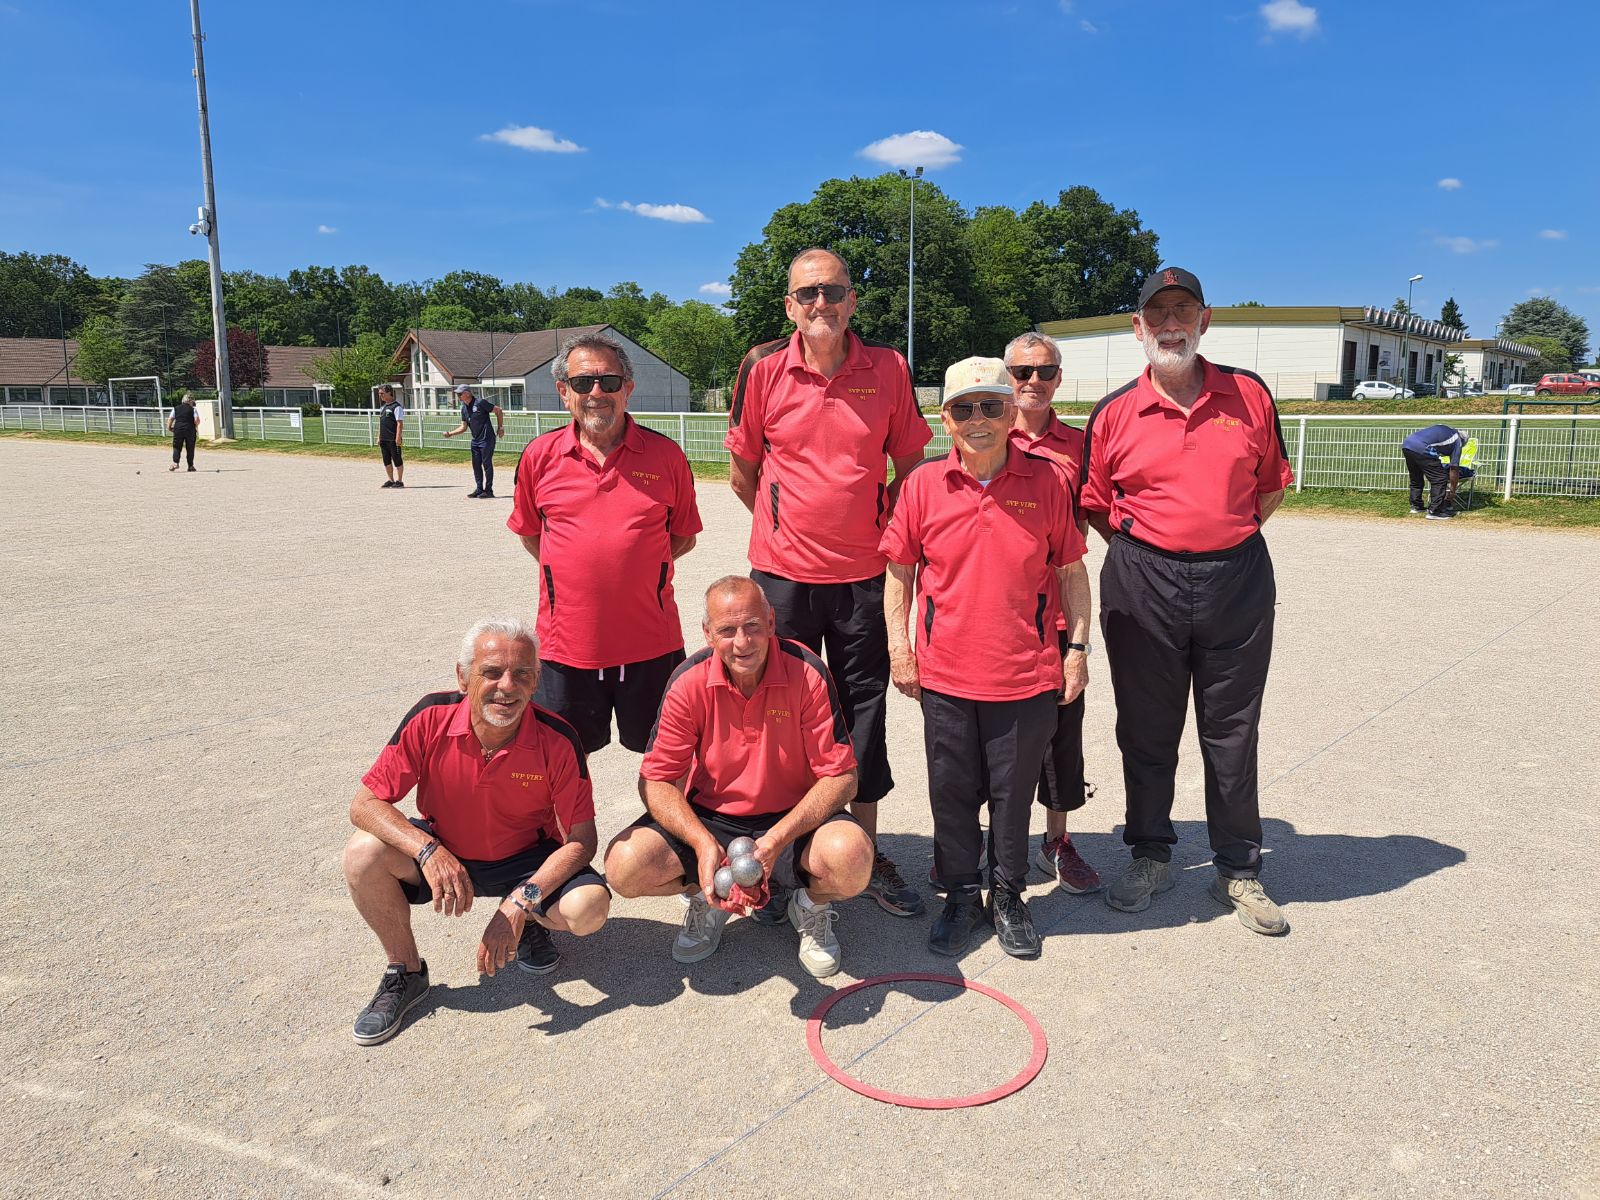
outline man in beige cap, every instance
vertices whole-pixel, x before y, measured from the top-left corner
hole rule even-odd
[[[942,417],[955,448],[947,458],[927,460],[908,475],[879,548],[889,558],[884,600],[893,684],[922,705],[934,832],[934,867],[947,902],[931,928],[929,946],[935,952],[958,957],[986,916],[981,904],[979,807],[989,805],[991,884],[987,915],[1006,954],[1036,957],[1041,943],[1021,894],[1027,884],[1029,812],[1044,755],[1056,725],[1056,706],[1077,700],[1088,679],[1082,650],[1061,651],[1056,632],[1056,615],[1064,613],[1069,642],[1087,642],[1091,596],[1071,490],[1059,465],[1014,445],[1008,436],[1015,415],[1010,377],[1000,358],[968,358],[947,369]],[[915,652],[907,631],[916,587]]]

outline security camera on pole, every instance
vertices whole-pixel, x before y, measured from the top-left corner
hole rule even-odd
[[[202,156],[205,203],[199,207],[197,221],[189,226],[190,234],[207,237],[220,424],[222,436],[230,440],[234,437],[232,402],[222,284],[203,54],[204,35],[201,30],[198,0],[190,0]]]

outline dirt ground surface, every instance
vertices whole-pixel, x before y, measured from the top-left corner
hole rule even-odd
[[[678,901],[616,901],[608,926],[584,941],[558,934],[559,972],[479,980],[472,959],[488,906],[459,921],[416,915],[434,989],[393,1042],[363,1050],[349,1033],[385,962],[348,900],[338,866],[354,787],[405,711],[425,692],[449,687],[460,634],[480,615],[534,611],[534,565],[503,525],[510,501],[468,502],[465,469],[418,463],[404,492],[380,490],[380,465],[265,454],[199,454],[200,473],[167,473],[165,449],[0,441],[0,627],[6,652],[0,713],[7,883],[0,919],[0,1196],[765,1196],[1053,1195],[1199,1197],[1600,1196],[1600,1051],[1595,924],[1600,537],[1572,533],[1281,516],[1268,527],[1281,590],[1276,651],[1260,746],[1267,885],[1294,925],[1282,939],[1256,937],[1209,897],[1200,763],[1190,730],[1179,775],[1179,885],[1137,916],[1036,881],[1029,898],[1047,941],[1039,962],[1009,960],[988,936],[955,964],[925,950],[928,917],[897,920],[863,899],[840,906],[845,972],[821,983],[800,970],[793,930],[732,922],[717,955],[688,969],[670,959]],[[805,1018],[832,989],[881,973],[956,971],[1005,992],[1039,1017],[1049,1059],[1031,1086],[989,1107],[941,1112],[897,1108],[861,1097],[823,1076],[806,1051]],[[1028,1058],[1025,1028],[993,1000],[939,985],[902,983],[846,997],[827,1019],[827,1050],[868,1082],[902,1093],[953,1096],[994,1087]],[[1078,845],[1109,879],[1122,867],[1122,787],[1104,659],[1091,661],[1086,757],[1099,795],[1072,819]],[[917,707],[891,694],[889,747],[898,787],[882,808],[883,845],[926,892],[931,828]],[[701,484],[701,544],[681,563],[677,590],[692,648],[705,584],[744,567],[748,518],[723,483]],[[592,758],[602,843],[637,815],[636,756],[614,745]]]

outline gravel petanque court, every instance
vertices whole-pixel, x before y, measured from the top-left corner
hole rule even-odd
[[[1600,536],[1502,527],[1279,515],[1267,527],[1280,585],[1277,646],[1260,747],[1269,888],[1293,924],[1285,939],[1255,937],[1209,897],[1200,768],[1191,733],[1179,775],[1180,884],[1134,917],[1036,881],[1028,895],[1046,942],[1039,962],[1009,960],[988,936],[958,963],[926,952],[928,917],[898,921],[863,899],[840,906],[845,972],[819,983],[799,968],[793,931],[734,921],[713,958],[682,968],[668,954],[681,909],[675,900],[615,901],[609,926],[582,943],[559,934],[560,970],[478,980],[472,955],[492,900],[459,921],[416,913],[434,989],[393,1042],[363,1050],[349,1028],[377,984],[384,957],[348,901],[338,866],[354,787],[404,713],[424,692],[449,688],[460,634],[478,616],[534,609],[534,564],[504,525],[511,501],[469,502],[466,467],[412,464],[404,491],[381,490],[380,462],[199,450],[196,475],[167,473],[168,449],[0,438],[0,618],[6,662],[0,694],[0,788],[7,816],[0,978],[0,1196],[760,1197],[1038,1195],[1201,1197],[1600,1196],[1600,956],[1595,952]],[[881,973],[956,971],[1008,994],[1039,1018],[1050,1058],[1030,1086],[986,1108],[926,1112],[876,1103],[826,1078],[807,1054],[804,1019],[831,990]],[[924,983],[847,996],[827,1018],[827,1049],[859,1078],[891,1092],[953,1096],[1003,1084],[1030,1054],[1024,1026],[991,998]],[[1071,820],[1078,846],[1108,879],[1122,868],[1122,791],[1106,665],[1092,657],[1086,756],[1099,796]],[[917,707],[891,696],[891,758],[898,786],[881,810],[885,845],[925,895],[932,834]],[[748,518],[723,481],[702,481],[700,546],[680,563],[677,591],[691,648],[700,644],[700,594],[714,577],[744,569]],[[614,745],[591,758],[602,845],[639,812],[635,756]]]

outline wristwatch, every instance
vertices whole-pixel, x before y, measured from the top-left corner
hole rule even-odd
[[[530,880],[514,890],[510,897],[513,904],[527,915],[531,916],[535,914],[538,905],[543,895],[542,888]]]
[[[1092,653],[1092,645],[1088,643],[1069,642],[1065,644],[1065,649],[1069,651],[1081,651],[1086,657]]]

